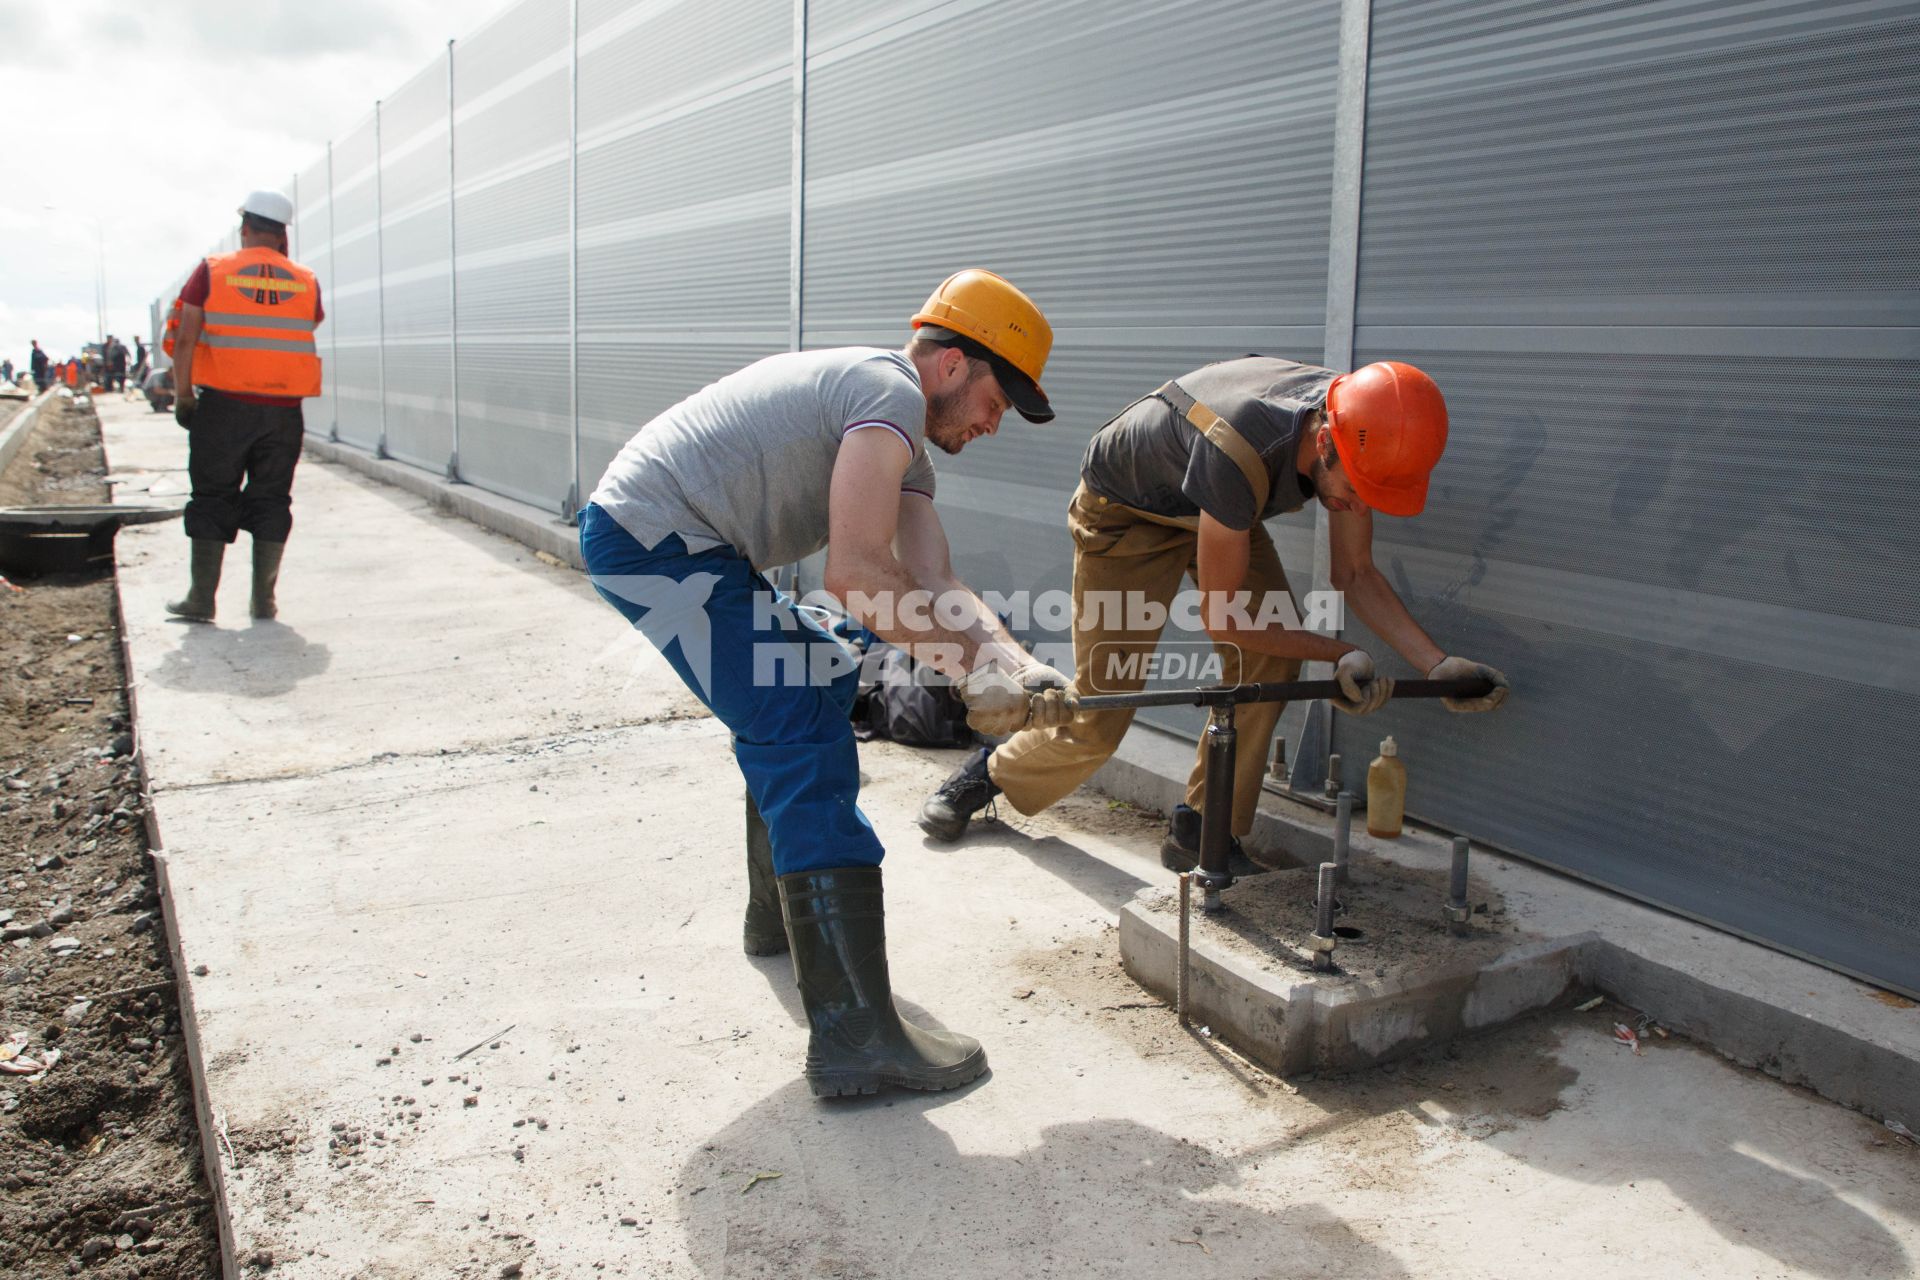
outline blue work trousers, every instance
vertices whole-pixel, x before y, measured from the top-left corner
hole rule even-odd
[[[580,544],[594,588],[659,650],[689,687],[733,734],[736,760],[770,833],[776,873],[879,865],[885,851],[858,805],[859,763],[849,715],[858,684],[858,662],[851,650],[800,609],[729,546],[691,552],[680,537],[671,535],[649,550],[597,505],[589,504],[580,512]]]

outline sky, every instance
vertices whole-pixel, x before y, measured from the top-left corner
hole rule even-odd
[[[0,356],[24,367],[32,338],[58,360],[98,337],[96,282],[105,274],[106,329],[123,338],[148,333],[148,305],[237,223],[236,209],[247,192],[264,186],[289,190],[291,178],[372,111],[374,102],[444,54],[447,39],[467,37],[505,4],[497,0],[155,0],[137,6],[100,0],[0,0]]]

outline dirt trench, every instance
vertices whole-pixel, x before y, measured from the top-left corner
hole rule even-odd
[[[0,1060],[0,1276],[218,1277],[219,1257],[215,1219],[203,1171],[180,1013],[144,820],[144,801],[133,749],[111,565],[90,572],[16,578],[0,586]],[[55,398],[0,481],[0,506],[108,502],[98,420],[89,403]]]

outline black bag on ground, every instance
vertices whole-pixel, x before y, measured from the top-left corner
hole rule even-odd
[[[915,677],[915,667],[906,651],[875,641],[863,661],[861,684],[851,712],[855,736],[860,741],[883,739],[911,746],[951,747],[972,745],[974,735],[966,722],[965,707],[948,682],[927,683]]]

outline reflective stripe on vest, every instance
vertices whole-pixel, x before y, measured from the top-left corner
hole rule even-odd
[[[302,397],[321,394],[321,366],[313,334],[317,324],[317,283],[312,273],[272,249],[254,248],[208,258],[209,292],[203,307],[203,329],[194,351],[192,379],[196,385],[241,393]]]
[[[316,352],[316,343],[312,337],[301,339],[285,339],[213,334],[201,336],[200,346],[231,350],[287,351],[297,353],[310,354]]]
[[[302,318],[252,315],[247,313],[206,311],[204,317],[205,321],[210,324],[252,328],[302,330],[312,333],[317,327],[317,321]]]

